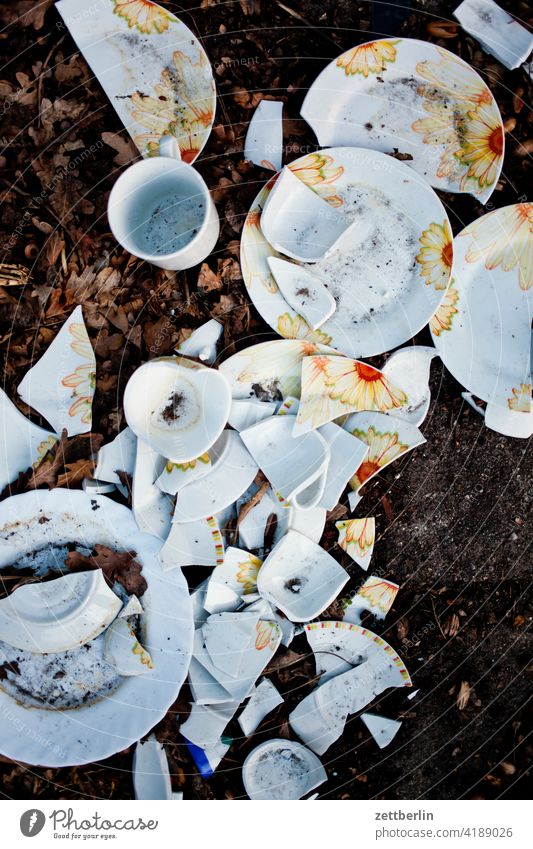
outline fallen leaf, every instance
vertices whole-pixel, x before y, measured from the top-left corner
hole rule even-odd
[[[459,692],[456,699],[456,704],[459,710],[464,710],[469,702],[471,693],[471,689],[469,683],[462,680]]]
[[[65,562],[68,568],[74,571],[80,571],[89,568],[100,568],[111,586],[116,581],[122,585],[128,593],[141,597],[147,589],[147,583],[141,573],[142,567],[135,559],[136,551],[119,552],[97,543],[94,547],[95,555],[87,556],[75,551],[68,553]]]

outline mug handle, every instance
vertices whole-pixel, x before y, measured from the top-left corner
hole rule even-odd
[[[159,155],[181,160],[180,150],[176,139],[173,135],[167,134],[160,138],[159,145]]]

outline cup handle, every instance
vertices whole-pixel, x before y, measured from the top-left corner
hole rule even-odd
[[[173,135],[167,134],[160,138],[159,145],[159,155],[181,160],[180,150],[176,139]]]

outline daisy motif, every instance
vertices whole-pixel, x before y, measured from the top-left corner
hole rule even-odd
[[[410,446],[401,442],[397,433],[393,432],[380,432],[372,425],[367,431],[354,429],[353,434],[369,446],[369,453],[349,483],[353,490],[357,490],[370,478],[405,452],[409,450]]]
[[[448,285],[452,269],[453,251],[452,233],[447,219],[443,224],[433,223],[420,236],[419,241],[422,247],[416,258],[420,266],[420,273],[425,279],[426,285],[432,285],[437,290],[445,290]]]
[[[278,317],[277,328],[278,332],[282,337],[291,339],[294,338],[304,338],[317,343],[328,345],[331,341],[331,336],[319,329],[313,330],[301,315],[296,315],[292,316],[287,312]]]
[[[256,627],[256,636],[255,647],[257,650],[261,650],[268,647],[274,652],[277,647],[281,638],[281,632],[277,623],[270,621],[258,620]]]
[[[126,20],[130,28],[136,27],[141,33],[148,34],[156,32],[161,33],[168,29],[169,22],[175,18],[165,9],[150,0],[113,0],[115,13]]]
[[[257,592],[257,577],[262,564],[262,560],[249,553],[247,560],[238,563],[237,581],[244,586],[243,594],[245,595]]]
[[[529,413],[531,410],[531,401],[532,387],[531,383],[526,384],[521,382],[519,389],[512,388],[512,393],[513,397],[508,399],[508,405],[510,409],[516,412],[522,412]]]
[[[346,76],[360,74],[366,78],[371,74],[379,74],[386,69],[386,64],[394,62],[396,58],[396,51],[395,47],[399,42],[399,40],[378,40],[352,48],[340,56],[337,60],[337,67],[343,68]]]
[[[533,203],[521,203],[516,205],[506,207],[484,216],[466,227],[461,233],[461,237],[473,237],[465,256],[467,262],[476,262],[479,258],[483,259],[487,270],[498,268],[507,273],[518,266],[519,287],[526,292],[533,286]]]
[[[459,293],[454,287],[453,279],[452,282],[438,309],[430,320],[429,325],[432,333],[436,336],[440,336],[442,332],[451,330],[454,317],[458,313],[457,304],[459,300]]]

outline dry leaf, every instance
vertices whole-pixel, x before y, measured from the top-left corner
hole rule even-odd
[[[459,692],[456,699],[456,704],[459,710],[464,710],[470,700],[471,690],[469,683],[462,680]]]
[[[91,556],[86,556],[77,551],[69,552],[65,561],[67,567],[73,571],[81,571],[88,568],[100,568],[111,586],[116,581],[123,585],[128,593],[141,597],[147,589],[147,583],[141,573],[143,568],[135,559],[136,551],[124,552],[118,552],[97,543],[94,547],[95,554]]]
[[[102,140],[109,146],[113,148],[117,153],[113,160],[114,164],[118,166],[126,165],[131,163],[133,159],[137,158],[139,154],[138,150],[130,138],[125,138],[118,133],[104,132],[101,135]]]

